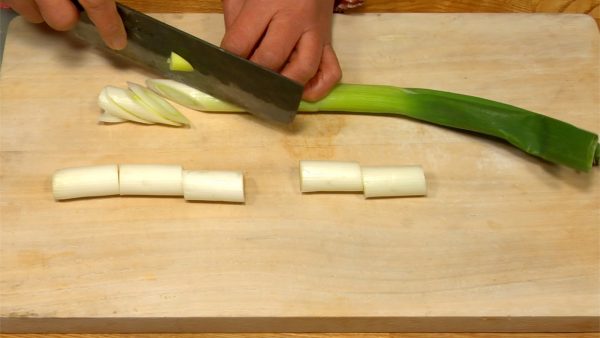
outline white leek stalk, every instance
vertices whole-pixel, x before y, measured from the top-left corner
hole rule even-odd
[[[189,171],[185,170],[183,174],[183,189],[184,199],[190,201],[210,201],[229,202],[242,203],[245,201],[244,192],[244,182],[242,172],[234,171]]]
[[[330,161],[320,161],[304,160],[300,162],[300,170],[301,192],[350,192],[363,191],[363,184],[360,164],[356,162]]]
[[[365,198],[385,197],[418,196],[426,195],[427,189],[425,176],[421,166],[361,166],[356,162],[328,161],[300,161],[301,192],[334,192],[363,191]]]
[[[422,166],[362,166],[362,175],[364,190],[364,195],[366,198],[387,197],[418,196],[425,196],[427,192],[426,180]]]
[[[147,87],[158,94],[172,101],[194,110],[216,112],[245,112],[245,110],[235,105],[227,103],[201,91],[177,81],[166,79],[147,79],[146,82]]]
[[[52,180],[52,187],[54,198],[60,200],[89,197],[97,197],[104,196],[119,195],[119,171],[117,165],[100,165],[96,166],[74,167],[57,170],[54,174]]]
[[[182,177],[183,171],[182,166],[178,165],[144,164],[121,164],[119,169],[120,175],[120,195],[146,195],[169,196],[179,196],[183,195],[183,188]]]

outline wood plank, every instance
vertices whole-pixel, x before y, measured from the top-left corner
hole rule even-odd
[[[595,333],[562,333],[558,334],[548,333],[504,333],[500,334],[494,333],[381,333],[371,334],[365,333],[341,334],[331,333],[327,334],[317,333],[301,334],[303,333],[266,333],[254,334],[244,333],[234,334],[211,333],[207,334],[67,334],[0,334],[0,338],[36,338],[40,337],[49,338],[504,338],[506,337],[515,338],[595,338],[599,335]]]
[[[351,12],[403,12],[468,13],[495,13],[579,13],[592,15],[600,26],[600,0],[594,0],[513,0],[473,0],[453,1],[431,0],[422,1],[384,0],[367,0],[364,7],[352,10]],[[182,13],[191,12],[222,12],[221,0],[186,0],[174,2],[154,0],[123,0],[124,3],[142,11],[151,12],[178,12]]]
[[[0,309],[4,327],[32,330],[33,324],[65,330],[81,328],[151,331],[167,322],[169,330],[197,330],[424,331],[596,331],[600,311],[598,206],[600,186],[596,170],[590,176],[543,163],[498,142],[397,118],[318,114],[300,116],[295,126],[284,130],[263,124],[247,116],[185,112],[195,125],[191,130],[131,125],[97,126],[95,96],[105,84],[124,85],[127,80],[141,82],[149,74],[113,61],[63,37],[17,21],[12,25],[0,82],[0,179],[1,243]],[[593,130],[599,126],[598,31],[586,16],[468,15],[387,14],[336,17],[336,45],[345,73],[344,81],[434,88],[487,97],[539,111]],[[55,203],[50,195],[49,180],[53,170],[76,165],[149,161],[181,164],[190,169],[242,169],[247,173],[247,205],[190,204],[174,198],[111,198]],[[431,187],[429,197],[367,201],[357,194],[300,195],[297,183],[297,160],[304,159],[352,159],[371,164],[416,163],[424,165]],[[161,15],[160,18],[217,42],[223,32],[220,15]]]

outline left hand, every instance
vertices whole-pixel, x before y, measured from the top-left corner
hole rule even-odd
[[[226,31],[221,46],[225,49],[280,73],[289,78],[305,85],[303,98],[312,101],[317,100],[325,96],[341,78],[342,74],[338,60],[331,44],[331,39],[333,0],[223,0]]]

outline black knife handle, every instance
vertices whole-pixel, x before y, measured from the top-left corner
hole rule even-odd
[[[84,11],[84,7],[80,4],[78,0],[71,0],[71,1],[75,7],[76,7],[78,11],[82,12]]]

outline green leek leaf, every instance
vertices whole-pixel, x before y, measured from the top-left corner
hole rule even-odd
[[[593,164],[597,164],[600,153],[598,142],[598,135],[567,123],[544,115],[506,104],[477,97],[435,90],[412,88],[401,88],[389,86],[340,84],[323,100],[305,105],[312,111],[335,111],[346,112],[402,115],[439,125],[471,131],[503,139],[522,150],[551,162],[564,165],[578,170],[589,171]]]
[[[540,114],[510,105],[482,98],[437,90],[376,85],[346,84],[339,84],[322,100],[314,102],[301,101],[298,111],[311,112],[348,112],[362,114],[400,115],[443,126],[470,131],[503,139],[523,151],[551,162],[564,165],[578,170],[587,171],[600,161],[600,146],[598,142],[598,135],[562,121]],[[159,94],[176,102],[180,101],[189,107],[204,111],[244,111],[241,108],[219,100],[190,87],[171,80],[148,80],[148,86]]]

